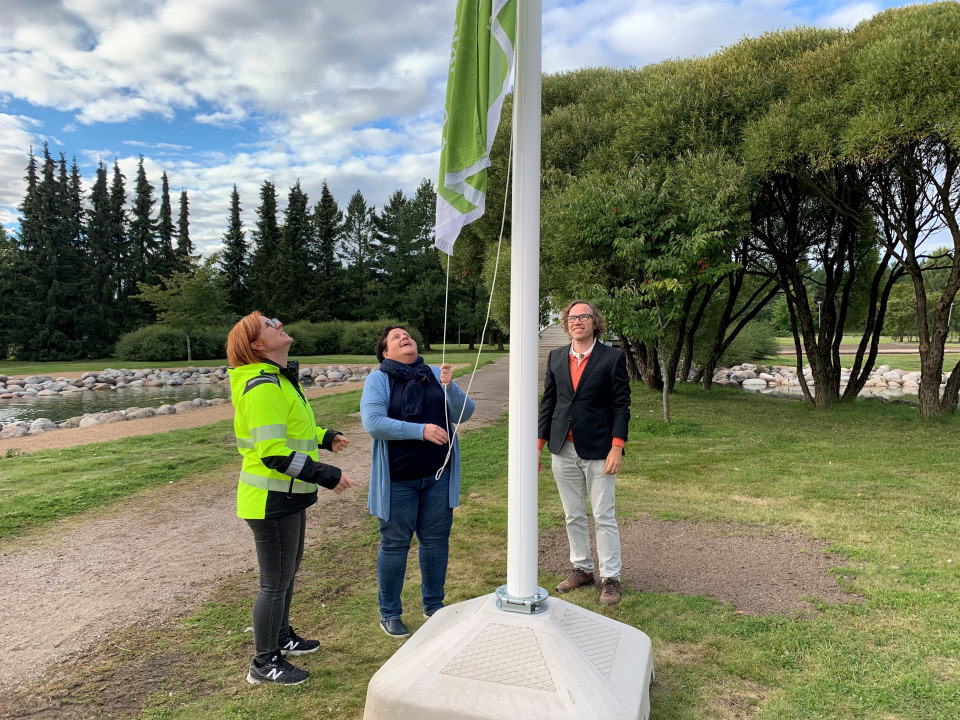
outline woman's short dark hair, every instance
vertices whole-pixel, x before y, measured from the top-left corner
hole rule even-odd
[[[400,329],[409,332],[404,326],[398,325],[391,325],[385,328],[375,346],[375,352],[378,362],[382,362],[387,343],[387,339],[390,332],[395,329]]]

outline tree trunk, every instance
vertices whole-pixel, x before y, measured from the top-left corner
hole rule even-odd
[[[648,346],[643,342],[621,337],[623,346],[628,355],[628,369],[631,375],[631,379],[643,381],[650,389],[660,391],[663,387],[662,374],[658,359],[658,354],[655,348]]]
[[[191,341],[189,332],[185,332],[186,338],[187,360],[188,363],[192,362],[191,345]]]
[[[888,250],[879,264],[871,288],[866,323],[850,373],[847,386],[841,399],[843,401],[851,401],[859,395],[869,377],[875,362],[890,292],[894,284],[903,275],[903,267],[898,264],[891,270],[882,289],[880,287],[883,277],[884,271],[892,256]],[[869,343],[869,350],[865,362],[863,357]]]
[[[666,344],[666,340],[664,339],[659,342],[660,347],[657,354],[660,359],[660,366],[661,376],[665,378],[669,376],[670,371]],[[666,424],[670,424],[670,406],[669,395],[671,388],[669,383],[663,381],[662,386],[662,397],[663,419]]]

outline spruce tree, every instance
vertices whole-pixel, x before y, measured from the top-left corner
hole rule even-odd
[[[7,234],[6,230],[0,224],[0,361],[9,357],[11,343],[13,342],[19,303],[17,296],[17,286],[15,281],[20,269],[20,254],[18,245],[15,238]]]
[[[289,322],[306,318],[306,308],[310,294],[313,290],[313,274],[309,262],[312,243],[313,226],[308,209],[308,197],[303,191],[298,180],[289,192],[287,207],[284,212],[285,220],[281,233],[281,250],[275,259],[274,266],[275,276],[279,282],[274,283],[273,292],[275,304],[273,305],[274,311]]]
[[[160,246],[160,251],[157,261],[157,273],[163,277],[168,277],[175,269],[179,270],[174,248],[174,240],[176,232],[173,220],[168,176],[165,170],[162,174],[161,189],[161,201],[159,215],[157,219],[157,234]]]
[[[31,154],[28,167],[28,191],[21,206],[21,241],[23,261],[17,279],[21,319],[15,331],[14,341],[19,346],[17,358],[35,360],[60,360],[77,358],[80,352],[80,343],[77,338],[78,331],[73,313],[79,303],[77,281],[79,270],[79,228],[71,217],[71,191],[64,158],[56,164],[45,144],[43,154],[43,164],[38,175],[35,157]],[[79,208],[79,185],[76,203]]]
[[[248,302],[251,309],[258,309],[268,313],[273,311],[275,284],[288,280],[275,275],[275,263],[280,251],[280,230],[277,220],[276,186],[270,181],[264,181],[260,191],[261,204],[257,209],[258,220],[253,235],[254,250],[250,265],[248,292]]]
[[[375,277],[376,242],[373,236],[375,208],[368,205],[359,188],[349,200],[343,228],[342,243],[343,257],[346,262],[345,300],[344,314],[348,317],[356,319],[373,319],[377,314],[374,303]]]
[[[225,289],[231,311],[238,315],[244,315],[251,311],[247,309],[250,302],[247,292],[248,275],[250,270],[249,255],[249,246],[245,238],[245,232],[242,224],[240,198],[237,186],[235,183],[231,192],[230,215],[227,230],[223,237],[224,248],[221,254],[219,268],[225,278]]]
[[[108,221],[107,230],[110,240],[110,245],[114,254],[115,284],[115,294],[118,299],[118,310],[122,318],[128,308],[127,298],[136,291],[136,281],[131,278],[130,267],[131,248],[128,233],[128,221],[125,206],[126,202],[125,177],[120,169],[118,161],[115,160],[108,201]]]
[[[133,205],[129,230],[130,262],[128,274],[128,291],[132,293],[136,291],[137,283],[144,282],[150,284],[157,282],[166,266],[164,260],[163,247],[157,233],[156,223],[153,216],[154,198],[154,189],[147,178],[144,166],[144,158],[141,154],[137,169]],[[142,303],[127,303],[128,312],[124,329],[129,331],[153,322],[154,316],[149,307]]]
[[[313,250],[310,264],[315,270],[314,292],[308,311],[309,317],[315,321],[328,319],[331,313],[336,314],[342,311],[343,283],[343,269],[337,257],[337,249],[343,230],[343,214],[329,190],[326,180],[323,181],[320,199],[313,210]]]
[[[431,181],[424,179],[412,199],[405,198],[401,190],[397,190],[374,220],[375,236],[378,247],[378,309],[380,314],[397,318],[414,326],[421,331],[426,350],[434,339],[443,339],[444,272],[438,251],[434,247],[434,224],[436,196]]]
[[[189,204],[188,195],[186,190],[182,190],[180,195],[178,225],[177,228],[177,255],[181,264],[188,263],[193,254],[195,249],[189,233]]]
[[[116,236],[106,167],[101,160],[96,173],[96,179],[91,190],[85,228],[87,253],[82,275],[82,290],[84,298],[81,308],[81,324],[84,328],[84,354],[88,357],[102,357],[108,354],[113,343],[119,334],[119,325],[117,321],[117,304],[119,288],[120,257],[114,244]]]

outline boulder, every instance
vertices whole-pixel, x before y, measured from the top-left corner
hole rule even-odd
[[[0,438],[5,439],[22,437],[28,434],[29,430],[28,426],[17,424],[12,424],[4,427],[0,432]]]
[[[130,412],[126,414],[126,420],[134,420],[152,417],[156,414],[156,409],[147,407]]]
[[[52,430],[58,429],[58,426],[54,422],[47,418],[38,418],[31,423],[29,430],[29,434],[38,434]]]

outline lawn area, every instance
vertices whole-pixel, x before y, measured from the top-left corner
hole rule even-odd
[[[623,523],[656,519],[745,524],[770,532],[793,531],[828,543],[846,566],[837,572],[842,586],[862,601],[834,606],[819,603],[819,615],[763,617],[739,614],[730,605],[704,597],[640,591],[626,584],[622,604],[601,610],[591,593],[573,593],[565,598],[645,631],[652,639],[657,678],[651,690],[652,717],[661,720],[720,718],[774,718],[781,720],[888,718],[936,720],[960,717],[960,537],[959,417],[922,420],[913,409],[864,401],[826,411],[721,387],[708,392],[681,385],[672,401],[673,425],[662,424],[658,395],[635,384],[628,451],[618,483],[618,512]],[[257,574],[233,578],[196,612],[172,626],[132,628],[114,637],[70,680],[47,688],[102,712],[112,687],[132,687],[145,698],[139,717],[154,720],[210,718],[361,718],[367,680],[398,646],[376,627],[376,526],[359,499],[310,516],[323,527],[326,540],[306,554],[293,607],[300,632],[323,639],[322,652],[300,659],[313,674],[309,682],[296,688],[249,687],[243,679],[253,643],[247,633]],[[489,593],[505,581],[507,426],[501,424],[463,435],[464,487],[454,526],[447,591],[450,604]],[[63,469],[87,465],[106,452],[117,476],[145,474],[143,447],[116,447],[51,452],[0,460],[0,492],[10,471],[23,472],[25,463]],[[158,458],[179,447],[174,466],[236,462],[208,447],[229,430],[213,428],[186,445],[182,436],[154,438],[149,453]],[[540,474],[540,528],[553,530],[563,521],[560,504],[549,473]],[[334,418],[357,411],[360,392],[314,400],[320,415]],[[418,572],[413,562],[403,596],[411,631],[420,627]],[[52,485],[44,490],[51,503],[74,498],[79,490]],[[539,584],[551,590],[561,577],[541,572]],[[136,481],[121,492],[135,492],[148,481]],[[140,647],[134,655],[114,649]]]
[[[909,372],[920,370],[920,357],[916,350],[917,343],[899,343],[887,336],[881,338],[874,368],[887,364],[891,369],[901,369]],[[756,363],[767,365],[786,365],[795,368],[796,360],[793,337],[778,337],[777,341],[783,350],[788,350],[789,354],[773,356],[760,359]],[[946,343],[943,371],[950,372],[960,359],[960,343]],[[859,342],[859,336],[844,336],[842,347],[855,347]],[[841,364],[848,369],[852,366],[854,354],[841,354]],[[884,352],[895,347],[899,352]],[[901,352],[909,349],[912,352]]]

